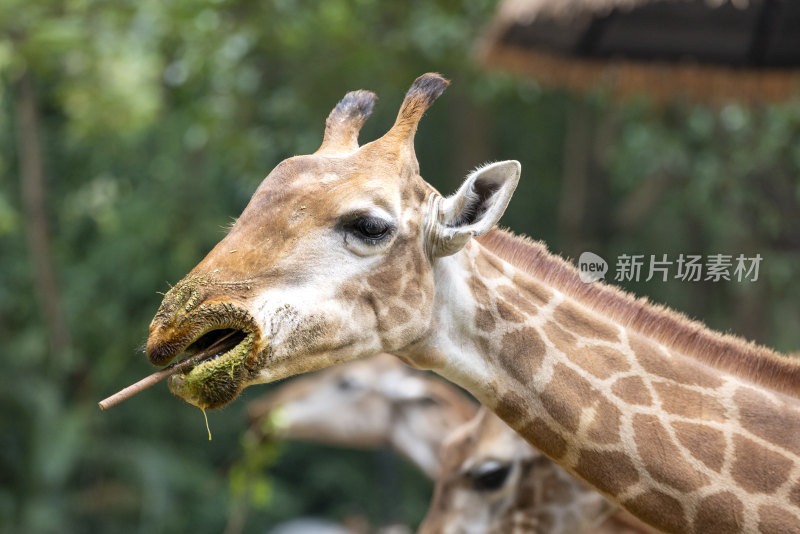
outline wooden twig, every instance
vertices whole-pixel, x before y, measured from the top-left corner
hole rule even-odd
[[[98,404],[101,410],[106,410],[118,404],[132,396],[152,386],[171,375],[176,373],[189,366],[214,354],[222,343],[236,332],[231,332],[226,335],[215,342],[213,345],[183,361],[173,364],[146,377],[99,402]]]

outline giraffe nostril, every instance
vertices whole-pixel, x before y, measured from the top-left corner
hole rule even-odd
[[[192,275],[180,281],[165,294],[156,316],[156,317],[165,322],[173,320],[181,315],[189,313],[199,306],[205,299],[208,292],[206,288],[210,282],[204,276]]]

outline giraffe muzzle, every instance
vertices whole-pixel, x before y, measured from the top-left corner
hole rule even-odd
[[[181,361],[201,352],[208,352],[209,356],[186,369],[171,376],[168,383],[171,391],[177,396],[187,402],[203,409],[212,409],[220,407],[234,399],[258,370],[260,333],[255,321],[248,311],[232,303],[205,303],[194,307],[188,314],[157,314],[152,324],[147,346],[147,358],[156,365],[165,365],[176,359]]]

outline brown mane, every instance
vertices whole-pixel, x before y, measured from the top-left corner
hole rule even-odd
[[[736,336],[713,331],[704,325],[664,306],[652,303],[645,297],[638,298],[615,287],[599,282],[583,283],[575,267],[560,257],[550,253],[545,244],[495,228],[478,239],[479,243],[493,253],[547,285],[569,296],[595,312],[700,362],[770,389],[800,398],[800,361],[783,356],[772,350]]]

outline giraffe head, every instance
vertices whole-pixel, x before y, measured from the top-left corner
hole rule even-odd
[[[419,530],[419,534],[544,533],[554,534],[585,531],[602,520],[614,507],[600,495],[575,479],[532,447],[484,406],[473,419],[453,432],[443,445],[441,473],[437,479],[433,497],[428,513]]]
[[[201,408],[215,408],[230,402],[247,385],[267,382],[384,351],[398,351],[426,337],[431,327],[435,298],[433,264],[439,258],[455,253],[472,237],[487,232],[501,216],[518,181],[520,166],[516,161],[490,164],[472,173],[454,196],[444,198],[420,176],[413,142],[419,119],[449,83],[437,74],[422,75],[408,90],[393,127],[382,137],[359,148],[358,131],[370,114],[376,97],[368,91],[349,92],[328,116],[322,146],[313,154],[285,159],[265,178],[230,231],[193,270],[167,293],[150,327],[146,353],[152,363],[163,366],[183,353],[194,353],[231,334],[215,356],[169,378],[170,389],[181,398]]]

